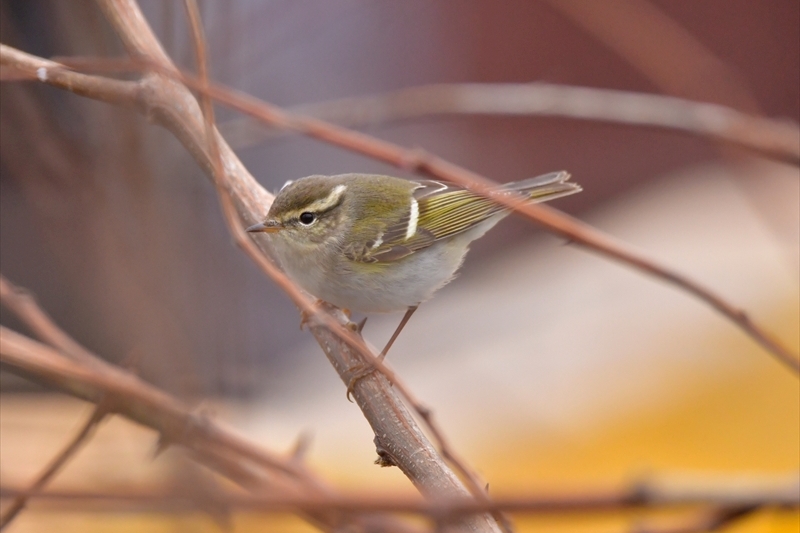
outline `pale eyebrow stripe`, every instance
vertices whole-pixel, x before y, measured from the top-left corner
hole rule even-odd
[[[314,202],[307,207],[306,210],[316,212],[323,212],[337,204],[341,198],[346,189],[346,185],[340,184],[335,186],[326,198]]]
[[[411,202],[409,218],[406,234],[404,240],[408,240],[415,234],[417,230],[417,226],[419,215],[419,208],[417,200],[412,197]]]

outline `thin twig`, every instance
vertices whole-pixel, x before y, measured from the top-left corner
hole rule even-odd
[[[208,88],[210,95],[220,102],[273,126],[301,133],[372,157],[408,170],[459,184],[511,208],[554,233],[600,254],[660,279],[695,296],[726,317],[794,373],[800,374],[800,357],[749,317],[746,312],[696,281],[647,257],[630,246],[588,224],[546,205],[525,203],[499,193],[496,184],[482,176],[421,150],[410,150],[386,141],[315,119],[292,115],[277,107],[240,92],[211,83]],[[180,78],[192,88],[198,88],[197,80],[184,74]]]
[[[31,484],[25,492],[18,495],[0,519],[0,531],[13,520],[26,505],[30,498],[37,495],[55,475],[77,452],[91,437],[101,422],[111,410],[111,403],[105,395],[96,405],[92,413],[81,428],[73,438]],[[20,289],[9,282],[0,274],[0,283],[2,287],[3,303],[6,304],[5,297],[8,291],[16,297],[21,297],[19,301],[14,301],[14,305],[22,303],[22,306],[13,310],[18,317],[27,317],[27,324],[35,323],[39,328],[40,334],[57,340],[54,346],[65,352],[65,347],[80,355],[78,362],[85,364],[93,364],[95,357],[74,341],[55,325],[37,305],[33,296]],[[124,365],[130,369],[137,366],[140,352],[133,352]]]
[[[663,128],[728,142],[781,161],[800,164],[800,126],[788,120],[780,121],[748,114],[723,105],[697,102],[676,97],[636,92],[535,82],[523,84],[440,84],[412,87],[381,94],[346,98],[286,108],[291,113],[317,118],[351,128],[360,128],[439,115],[542,116],[609,122],[641,127]],[[220,124],[221,133],[235,146],[239,148],[283,135],[286,131],[253,127],[257,124],[250,116]]]
[[[0,304],[6,307],[21,319],[34,333],[38,337],[77,361],[94,366],[97,362],[90,352],[73,340],[70,336],[54,323],[50,317],[42,310],[31,293],[13,284],[0,273]]]
[[[97,365],[91,366],[70,359],[51,348],[0,325],[0,362],[9,370],[82,399],[97,403],[109,398],[109,412],[119,413],[127,418],[156,430],[164,441],[184,446],[202,463],[249,490],[267,494],[336,496],[335,492],[300,463],[274,455],[256,446],[224,426],[200,413],[193,412],[177,400],[130,374],[99,360]],[[327,515],[323,512],[306,516],[313,522],[330,531],[342,523],[343,516]],[[392,520],[384,520],[375,531],[409,531],[408,525]],[[351,517],[356,523],[362,520],[357,517]]]
[[[92,413],[78,432],[30,485],[27,489],[17,495],[13,501],[0,518],[0,530],[4,529],[24,508],[30,498],[36,496],[55,475],[83,445],[92,435],[100,422],[106,415],[108,410],[106,404],[102,401],[97,404]]]
[[[220,491],[215,495],[221,504],[237,509],[270,512],[314,511],[319,512],[416,514],[437,517],[455,516],[493,511],[535,515],[586,512],[613,512],[632,509],[653,510],[682,508],[688,506],[706,506],[712,508],[709,516],[721,509],[752,509],[770,507],[791,510],[800,508],[800,479],[795,474],[754,479],[749,485],[743,485],[732,476],[721,478],[698,491],[696,487],[680,485],[668,486],[656,480],[649,482],[638,482],[620,490],[581,491],[559,495],[551,493],[519,495],[512,497],[497,497],[490,501],[480,501],[470,498],[424,500],[395,495],[378,496],[366,492],[335,496],[307,494],[288,495],[284,494],[254,495]],[[174,488],[170,491],[125,491],[96,493],[79,491],[50,491],[42,493],[41,498],[73,501],[83,499],[110,503],[139,503],[146,506],[173,501],[177,503],[186,496]],[[1,497],[15,497],[20,492],[12,487],[1,487]]]
[[[360,128],[441,115],[541,116],[616,123],[639,127],[661,128],[709,138],[739,146],[767,157],[797,165],[800,161],[800,125],[788,118],[774,119],[741,111],[723,104],[700,102],[674,96],[629,91],[537,82],[524,83],[482,83],[436,84],[410,87],[379,94],[352,97],[287,107],[286,111],[295,115],[316,118],[350,128]],[[264,128],[252,117],[241,117],[219,125],[220,130],[229,143],[239,149],[285,135],[290,132],[284,129]],[[78,71],[91,73],[142,72],[148,68],[146,62],[125,58],[58,56],[53,61]],[[1,80],[14,81],[31,78],[11,69]]]

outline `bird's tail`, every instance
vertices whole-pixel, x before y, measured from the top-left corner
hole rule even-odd
[[[582,190],[581,186],[575,183],[569,182],[570,174],[565,171],[559,171],[519,181],[506,184],[501,189],[520,193],[528,198],[533,202],[543,202],[577,193]]]

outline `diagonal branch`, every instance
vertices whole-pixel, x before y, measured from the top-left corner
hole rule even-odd
[[[466,494],[465,489],[415,423],[395,391],[386,380],[373,375],[359,381],[356,392],[373,380],[384,393],[385,403],[376,403],[369,394],[357,394],[356,399],[376,433],[403,441],[402,449],[414,451],[397,455],[398,465],[424,493],[456,496]],[[194,156],[209,175],[214,176],[214,161],[207,148],[205,125],[196,101],[184,86],[169,78],[158,74],[149,74],[140,81],[136,99],[126,102],[137,106],[150,118],[172,131]],[[234,233],[237,241],[264,271],[268,272],[299,306],[314,318],[313,324],[323,326],[318,329],[334,333],[323,341],[327,348],[326,355],[337,358],[340,363],[345,360],[372,361],[373,365],[384,371],[380,363],[376,363],[361,339],[341,325],[348,321],[337,309],[336,316],[317,312],[318,308],[287,279],[264,255],[264,246],[259,252],[243,232]],[[226,178],[222,185],[235,201],[239,216],[251,223],[263,215],[263,209],[271,202],[271,197],[249,174],[224,141],[217,136],[217,142],[224,165]],[[16,51],[10,65],[31,74],[43,72],[46,81],[50,79],[52,63],[41,64],[36,58]],[[120,31],[150,32],[143,18],[132,15]],[[121,11],[116,10],[120,3],[106,5],[117,16],[128,12],[133,3],[127,3]],[[492,523],[483,518],[470,521],[485,524],[475,530],[494,531]],[[350,366],[338,364],[343,380],[347,381]],[[138,37],[130,41],[146,48],[151,46]],[[470,479],[470,470],[460,465],[466,479]],[[69,82],[58,78],[58,83],[70,90]],[[5,65],[5,52],[14,50],[2,45]],[[138,52],[133,57],[142,58],[144,53]],[[170,71],[169,64],[159,70]],[[482,490],[473,480],[472,487]],[[69,71],[58,69],[67,76]],[[439,444],[447,445],[443,438]],[[349,355],[342,355],[346,349]]]
[[[226,179],[220,154],[219,143],[220,139],[215,133],[213,105],[208,93],[207,59],[204,35],[197,5],[193,0],[186,0],[185,4],[191,27],[200,80],[200,102],[203,113],[206,136],[213,167],[212,179],[217,187],[218,193],[229,229],[246,252],[253,257],[260,255],[252,240],[245,237],[244,229],[234,210],[232,202],[222,184]],[[451,449],[439,428],[427,416],[424,421],[433,432],[446,459],[456,466],[464,476],[470,490],[477,498],[487,498],[476,476]],[[435,468],[427,468],[423,476],[416,474],[409,477],[427,494],[436,483],[449,485],[448,492],[464,490],[459,483],[446,470],[438,457],[433,456]],[[399,427],[393,427],[391,433],[383,433],[373,424],[377,441],[380,435],[386,435],[387,446],[391,447],[396,443],[404,443],[406,447],[410,444],[408,461],[404,456],[393,463],[405,470],[411,462],[411,457],[421,449],[429,448],[425,442],[418,442],[420,436],[416,439],[409,439],[411,431],[398,432]],[[491,530],[493,525],[484,517],[469,517],[467,526],[472,530]],[[352,347],[369,360],[373,359],[370,351],[363,344]],[[407,416],[402,419],[404,428],[414,428],[408,424],[415,424],[411,416]],[[364,396],[362,400],[364,404],[375,405],[374,397]],[[409,399],[409,393],[404,385],[399,385],[397,389]],[[498,514],[495,518],[510,532],[510,528]],[[384,414],[397,413],[398,409],[377,411]],[[387,376],[396,385],[400,382],[395,376]],[[325,334],[325,330],[321,330],[317,338]],[[431,482],[423,481],[430,476]],[[350,369],[344,369],[346,374]]]
[[[317,119],[292,115],[277,107],[245,94],[217,85],[210,85],[208,91],[216,100],[272,126],[300,133],[375,158],[404,169],[463,185],[474,191],[509,207],[552,232],[600,254],[660,279],[697,297],[734,323],[780,362],[794,372],[800,374],[800,357],[764,328],[753,321],[746,312],[696,281],[647,257],[630,246],[588,224],[544,204],[526,204],[498,193],[494,183],[482,176],[422,150],[410,150],[365,134],[337,126]],[[196,79],[183,75],[182,80],[196,89],[198,84]]]
[[[558,210],[542,204],[524,204],[497,193],[494,184],[482,176],[421,150],[409,150],[382,140],[315,119],[293,116],[276,107],[244,94],[217,86],[212,86],[208,89],[217,100],[273,126],[298,132],[355,151],[366,154],[396,166],[462,185],[511,208],[554,233],[600,254],[660,279],[695,296],[725,316],[793,372],[800,373],[800,358],[765,329],[753,321],[746,312],[696,281],[651,259],[611,236]]]
[[[542,204],[520,205],[492,192],[491,182],[479,175],[420,150],[409,150],[379,139],[313,118],[297,116],[245,94],[213,84],[208,89],[210,95],[220,102],[271,126],[300,133],[354,151],[362,153],[396,166],[461,184],[516,209],[519,213],[572,242],[580,244],[598,253],[660,279],[695,296],[729,319],[779,361],[796,373],[800,373],[800,358],[765,329],[750,318],[747,313],[711,290],[683,275],[650,259],[610,236],[574,218]],[[247,206],[257,208],[250,184],[237,183],[238,191],[244,195],[236,200],[251,200]],[[272,196],[256,185],[261,192],[262,203],[256,212],[261,212],[271,201]],[[194,149],[190,141],[186,146],[207,169],[205,156]],[[199,82],[190,76],[184,75],[180,79],[194,88],[199,88]],[[37,69],[39,58],[23,54],[33,60],[33,65],[20,65],[29,71]],[[0,44],[4,65],[7,50],[14,50]],[[248,224],[247,210],[239,209]],[[181,130],[177,127],[176,135],[181,139]],[[231,175],[232,181],[236,181],[236,176]]]

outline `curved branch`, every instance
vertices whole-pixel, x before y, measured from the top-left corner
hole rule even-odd
[[[242,93],[218,86],[211,85],[208,90],[215,99],[270,125],[304,134],[372,157],[405,169],[459,184],[509,207],[552,232],[572,242],[580,244],[596,252],[662,280],[697,297],[726,317],[794,373],[800,374],[800,358],[764,328],[756,323],[742,310],[703,285],[647,257],[630,246],[575,218],[543,204],[525,204],[497,193],[496,185],[482,176],[422,150],[409,150],[389,142],[312,118],[294,116],[279,108]],[[196,81],[189,80],[190,84],[196,85]]]
[[[325,120],[347,127],[365,127],[437,115],[543,116],[607,122],[680,131],[737,145],[771,158],[796,164],[800,163],[800,126],[790,121],[780,121],[748,114],[723,105],[697,102],[675,97],[635,92],[534,82],[523,84],[438,84],[413,87],[376,95],[340,99],[288,108],[290,112]],[[244,116],[221,125],[220,129],[227,138],[235,137],[254,144],[283,132],[251,128],[252,119]],[[243,128],[245,135],[236,135]]]

